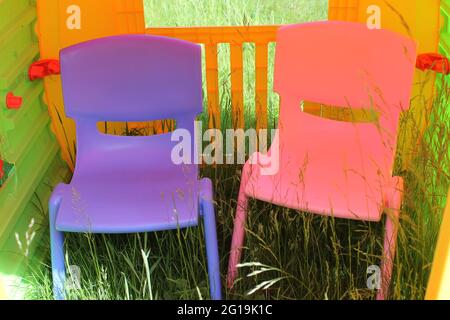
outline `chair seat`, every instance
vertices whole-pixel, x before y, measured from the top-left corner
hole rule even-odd
[[[377,180],[375,184],[367,180],[376,180],[373,176],[364,181],[359,175],[348,172],[347,184],[339,184],[331,177],[327,176],[323,170],[312,166],[303,172],[304,178],[299,178],[299,168],[289,167],[281,173],[273,176],[265,176],[255,172],[260,170],[254,170],[245,189],[246,195],[250,197],[278,205],[294,209],[342,218],[370,221],[380,221],[383,208],[383,188],[373,188],[369,186],[379,185]],[[314,183],[307,182],[314,179]]]
[[[144,232],[182,228],[197,225],[198,221],[198,188],[197,171],[195,170],[188,174],[179,166],[174,166],[169,170],[151,171],[143,172],[139,171],[104,175],[76,175],[76,179],[68,185],[63,185],[60,190],[61,202],[56,219],[56,230],[70,232],[113,233],[123,233]]]
[[[309,138],[285,141],[280,142],[280,161],[278,173],[271,175],[261,175],[261,165],[255,164],[249,166],[251,172],[245,190],[247,196],[289,208],[337,217],[369,221],[380,221],[385,202],[383,195],[388,194],[395,186],[397,179],[392,177],[390,170],[384,165],[386,148],[377,138],[377,130],[366,132],[366,141],[373,141],[362,157],[354,157],[361,149],[361,141],[354,138],[356,129],[341,122],[330,120],[328,125],[318,125],[314,122],[325,121],[314,116],[308,116],[308,121],[301,130],[309,130],[309,137],[324,135],[329,137],[325,140]],[[299,132],[299,136],[305,136],[303,132]],[[273,154],[272,150],[268,151]]]

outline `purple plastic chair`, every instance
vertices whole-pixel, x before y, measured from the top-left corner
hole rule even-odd
[[[126,35],[99,39],[72,46],[60,52],[62,84],[66,115],[76,121],[77,133],[77,155],[75,171],[70,184],[59,184],[53,193],[49,203],[50,215],[51,250],[54,293],[56,299],[64,299],[65,268],[64,263],[63,232],[114,233],[137,233],[197,226],[199,214],[204,218],[205,236],[211,299],[221,299],[221,291],[216,230],[211,181],[207,179],[198,180],[198,165],[175,165],[171,159],[172,149],[176,142],[171,142],[171,133],[134,137],[109,135],[98,132],[97,122],[110,121],[126,121],[135,122],[168,119],[175,119],[177,128],[188,129],[194,139],[194,119],[202,110],[201,49],[199,45],[175,39],[144,35]]]

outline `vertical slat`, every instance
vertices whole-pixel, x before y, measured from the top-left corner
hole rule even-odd
[[[118,34],[123,34],[126,29],[126,27],[124,19],[126,19],[124,16],[125,6],[124,2],[121,0],[117,0],[114,2],[115,8],[115,21],[116,25],[115,29]]]
[[[231,74],[231,90],[232,102],[233,124],[234,129],[244,129],[244,109],[243,86],[243,59],[242,44],[231,44],[230,47]]]
[[[338,20],[346,21],[347,19],[347,11],[348,1],[341,1],[339,11]]]
[[[132,7],[133,27],[132,32],[139,33],[144,33],[145,31],[145,19],[141,19],[144,15],[143,1],[141,0],[133,0]]]
[[[142,0],[115,0],[114,2],[116,15],[115,20],[116,26],[116,30],[119,34],[140,33],[145,33],[145,23],[143,18],[142,20],[143,11],[143,7]]]
[[[359,4],[359,0],[329,0],[329,9],[328,18],[329,20],[350,21],[357,21],[358,19]]]
[[[132,28],[133,32],[137,33],[139,29],[138,18],[136,14],[137,10],[135,8],[132,14],[131,13],[131,18]]]
[[[268,115],[267,108],[268,74],[268,43],[256,43],[255,72],[255,89],[256,97],[255,95],[256,115],[256,129],[267,129]]]
[[[126,26],[129,31],[130,32],[134,32],[133,23],[133,14],[134,16],[133,7],[133,1],[127,0],[126,3],[126,11],[124,15],[125,16]]]
[[[215,128],[220,129],[220,125],[221,113],[219,102],[218,81],[218,60],[217,43],[209,43],[205,45],[206,72],[208,103],[209,128]]]
[[[349,17],[349,21],[357,21],[358,17],[359,5],[359,1],[353,0],[350,4],[349,12],[350,16]]]
[[[329,0],[328,17],[329,20],[337,20],[337,19],[338,7],[337,9],[338,4],[337,1],[339,0]]]

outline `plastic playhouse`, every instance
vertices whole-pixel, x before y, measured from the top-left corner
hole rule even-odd
[[[380,222],[384,208],[389,208],[386,218],[379,299],[388,298],[396,251],[396,243],[404,184],[420,141],[428,139],[431,145],[440,143],[440,138],[426,133],[434,118],[435,93],[447,86],[450,54],[450,0],[328,0],[328,21],[289,25],[268,25],[161,27],[145,26],[143,0],[0,0],[0,297],[14,297],[13,288],[25,273],[30,262],[51,258],[54,296],[59,299],[65,298],[64,233],[136,233],[192,227],[203,221],[210,298],[221,299],[225,290],[233,290],[243,249],[248,202],[253,198],[287,208],[354,220]],[[263,151],[250,155],[243,167],[239,190],[235,191],[236,213],[231,240],[223,250],[218,246],[214,186],[221,182],[199,177],[199,171],[205,164],[174,165],[170,158],[173,147],[170,132],[181,127],[194,135],[194,121],[202,111],[207,123],[204,129],[223,129],[224,112],[220,92],[218,48],[225,43],[229,48],[231,103],[227,106],[232,129],[247,129],[247,110],[244,89],[244,46],[250,43],[254,46],[254,130],[269,129],[269,77],[272,73],[270,46],[275,43],[274,90],[280,97],[279,134],[273,139],[268,154],[280,156],[280,167],[275,175],[266,175],[260,162],[266,155]],[[431,272],[427,299],[449,298],[450,239],[441,231]],[[118,137],[124,132],[143,129],[152,132],[151,137]],[[38,249],[44,237],[50,237],[50,253]],[[449,224],[449,200],[442,224],[443,231]],[[221,270],[219,260],[229,260],[228,270]],[[295,185],[301,170],[301,182],[309,189]],[[315,137],[303,143],[295,137]],[[144,214],[148,207],[154,211],[150,218]],[[348,172],[364,172],[364,179],[359,175]],[[305,168],[305,158],[312,164]]]

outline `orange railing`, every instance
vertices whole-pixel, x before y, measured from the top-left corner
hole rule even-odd
[[[219,85],[218,44],[229,44],[230,50],[231,90],[233,128],[244,128],[244,123],[243,48],[243,43],[255,43],[255,105],[256,125],[257,129],[267,128],[268,120],[267,100],[268,96],[268,47],[270,42],[275,42],[278,25],[268,25],[266,26],[242,26],[208,27],[159,27],[146,29],[146,33],[156,35],[172,37],[201,44],[205,46],[206,82],[209,120],[208,124],[210,128],[220,128],[221,112],[219,96]]]
[[[256,129],[268,129],[268,96],[269,44],[276,41],[276,35],[279,25],[267,25],[265,26],[227,26],[205,27],[157,27],[145,29],[147,34],[171,37],[201,44],[205,46],[206,78],[206,84],[208,104],[207,108],[209,121],[208,128],[220,128],[221,118],[221,109],[219,97],[219,79],[218,44],[228,44],[230,48],[230,58],[232,121],[233,129],[244,128],[244,91],[243,76],[244,72],[243,55],[243,43],[253,43],[255,47],[255,107]],[[345,120],[372,121],[373,119],[362,113],[356,113],[350,109],[323,105],[304,101],[302,111],[326,118]],[[154,127],[159,128],[159,123],[154,123]]]

